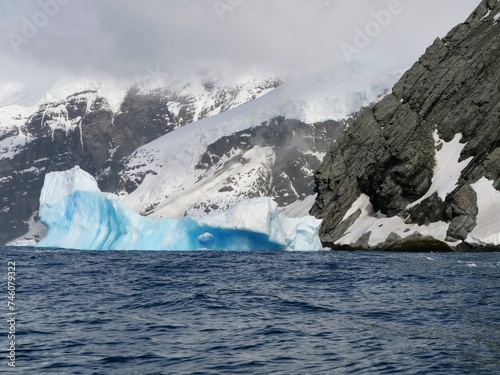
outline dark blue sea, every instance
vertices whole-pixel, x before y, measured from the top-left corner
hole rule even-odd
[[[0,331],[1,348],[0,372],[20,374],[450,374],[500,374],[500,254],[432,254],[333,252],[296,253],[284,252],[229,253],[225,252],[96,252],[0,248],[2,283],[0,294],[2,310],[7,314],[7,262],[16,261],[16,369],[7,366],[8,324],[4,317]]]

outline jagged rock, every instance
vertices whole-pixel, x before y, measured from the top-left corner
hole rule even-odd
[[[498,147],[488,155],[483,163],[483,168],[484,166],[485,174],[484,172],[485,177],[491,180],[494,180],[494,185],[496,189],[500,191],[500,147]]]
[[[331,247],[356,223],[343,222],[344,216],[361,194],[367,195],[375,211],[387,217],[401,217],[407,225],[414,224],[425,226],[433,224],[442,232],[442,226],[448,226],[446,242],[464,241],[477,225],[478,210],[475,191],[471,186],[485,176],[500,191],[500,85],[500,37],[500,24],[493,18],[500,13],[500,1],[484,0],[466,22],[456,27],[443,39],[436,39],[421,58],[408,70],[394,87],[391,93],[355,122],[332,148],[315,175],[318,198],[310,213],[324,220],[320,233],[322,240]],[[458,162],[470,160],[460,174],[455,191],[442,198],[436,193],[413,207],[412,203],[425,196],[435,179],[436,157],[436,136],[444,142],[452,142],[461,133],[460,144],[464,145]],[[404,245],[418,246],[419,239],[406,242],[403,238]],[[440,248],[441,244],[433,245],[432,240],[425,239],[427,246]],[[444,244],[444,237],[438,240]]]
[[[432,223],[446,220],[446,204],[439,197],[437,193],[434,193],[433,195],[412,208],[406,213],[402,214],[407,218],[406,222],[408,223],[417,224],[421,226],[428,223]]]
[[[418,233],[415,233],[403,239],[398,236],[388,237],[387,242],[376,247],[384,251],[400,251],[423,252],[450,252],[454,250],[447,244],[432,237],[422,235]]]
[[[466,184],[457,189],[447,197],[447,203],[446,216],[451,222],[448,231],[446,240],[450,242],[462,241],[466,239],[468,235],[477,225],[476,220],[478,212],[477,199],[477,195],[470,185]]]
[[[371,232],[366,232],[359,238],[357,242],[353,244],[353,248],[360,249],[368,249],[369,247],[368,243],[371,235]]]

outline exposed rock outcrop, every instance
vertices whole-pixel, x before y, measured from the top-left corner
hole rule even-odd
[[[324,219],[320,234],[324,243],[331,247],[350,245],[363,248],[385,248],[413,235],[434,239],[446,246],[460,247],[493,244],[500,240],[500,225],[479,236],[474,232],[488,223],[489,208],[478,204],[478,195],[484,194],[485,179],[498,191],[500,184],[500,4],[497,0],[484,0],[467,20],[453,29],[444,39],[437,39],[394,87],[391,93],[356,121],[332,148],[315,176],[318,197],[311,213],[319,218]],[[491,205],[498,207],[497,216],[500,211],[500,202],[491,197]]]

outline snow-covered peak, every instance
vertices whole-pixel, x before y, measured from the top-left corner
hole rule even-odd
[[[180,117],[179,121],[183,124],[209,117],[239,106],[255,99],[273,90],[285,81],[284,77],[257,71],[250,71],[243,74],[233,75],[214,70],[205,69],[196,73],[183,76],[163,73],[149,68],[150,74],[141,81],[135,84],[140,94],[147,95],[152,93],[161,92],[164,96],[168,97],[170,114]]]
[[[131,83],[123,81],[124,82],[117,82],[108,80],[104,82],[88,80],[77,80],[71,77],[65,77],[57,82],[50,90],[45,93],[44,97],[40,100],[39,105],[64,102],[70,96],[84,92],[95,92],[99,98],[105,98],[113,112],[118,112],[121,104],[127,92],[131,88]]]
[[[24,107],[20,105],[10,105],[12,106],[0,107],[0,129],[7,127],[9,128],[22,126],[26,121],[36,110],[38,106],[28,107]]]
[[[143,147],[156,148],[175,139],[172,143],[182,149],[185,145],[177,142],[179,139],[192,141],[193,137],[202,136],[203,140],[210,143],[223,136],[257,125],[277,116],[300,120],[306,123],[311,123],[329,120],[343,120],[386,93],[402,74],[405,68],[388,68],[377,70],[368,63],[357,63],[349,65],[335,65],[287,82],[268,93],[246,104],[221,114],[216,117],[204,119],[162,137]]]
[[[42,94],[31,92],[29,96],[40,95],[36,101],[40,106],[64,103],[69,98],[81,93],[94,92],[98,98],[104,98],[113,113],[119,113],[122,102],[132,87],[137,87],[140,94],[146,95],[160,91],[166,94],[169,99],[172,113],[176,113],[177,102],[188,101],[195,103],[195,119],[199,119],[221,112],[221,97],[230,102],[223,105],[222,111],[243,104],[264,94],[282,82],[283,78],[273,76],[262,72],[254,71],[237,76],[226,75],[214,70],[205,70],[197,73],[183,76],[163,73],[149,68],[144,77],[137,80],[124,80],[120,81],[108,78],[100,79],[66,76],[60,79],[47,91]],[[11,102],[15,103],[17,99],[29,92],[27,88],[11,82],[0,87],[0,104],[6,102],[6,98],[15,94]],[[214,107],[213,114],[208,110]]]
[[[210,91],[216,87],[244,87],[257,86],[269,79],[281,80],[285,80],[285,75],[261,71],[257,69],[247,71],[243,73],[233,74],[219,70],[205,68],[193,73],[177,74],[163,72],[158,68],[155,69],[148,67],[146,76],[134,83],[145,92],[152,91],[163,88],[167,88],[174,92],[181,94],[200,94],[206,91]]]

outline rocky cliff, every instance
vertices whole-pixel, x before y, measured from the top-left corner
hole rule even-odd
[[[370,249],[383,248],[470,249],[477,246],[496,246],[500,243],[500,2],[496,0],[484,0],[467,20],[450,31],[444,39],[436,39],[434,43],[393,88],[392,92],[356,121],[332,148],[315,175],[316,188],[318,196],[311,213],[319,218],[324,219],[320,234],[324,243],[335,248],[344,247]]]

